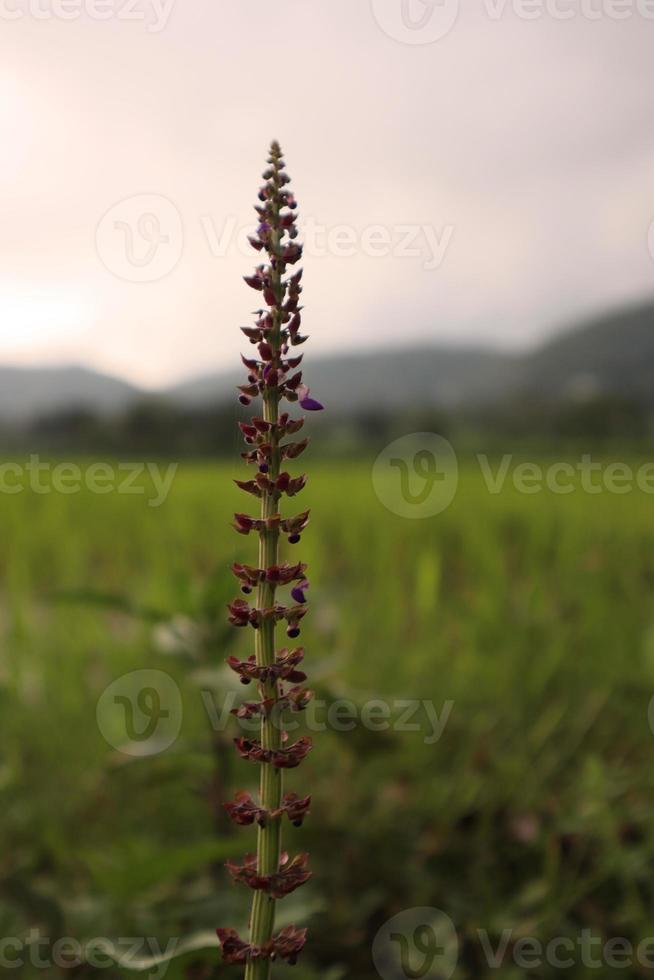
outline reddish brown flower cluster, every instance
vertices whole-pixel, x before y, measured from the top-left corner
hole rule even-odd
[[[260,515],[235,514],[234,527],[239,534],[259,536],[259,560],[256,566],[236,562],[231,568],[245,596],[256,593],[253,603],[239,597],[229,604],[229,620],[236,627],[254,627],[255,653],[243,661],[231,656],[227,662],[244,684],[256,683],[260,698],[244,702],[231,713],[242,719],[260,719],[261,738],[236,737],[235,746],[241,757],[261,766],[261,788],[258,802],[242,789],[225,809],[238,825],[258,825],[258,850],[241,864],[227,863],[233,881],[247,885],[254,893],[248,944],[233,929],[218,929],[225,962],[246,965],[246,980],[268,980],[271,961],[278,956],[293,964],[305,943],[306,931],[290,926],[273,935],[274,912],[271,905],[309,880],[308,855],[302,853],[291,859],[280,851],[280,822],[284,817],[299,828],[309,811],[311,798],[289,793],[282,795],[282,771],[297,767],[312,748],[311,740],[303,736],[289,746],[283,722],[284,713],[304,710],[313,693],[301,686],[307,675],[299,668],[304,656],[303,649],[275,649],[275,627],[283,620],[288,637],[298,637],[306,608],[308,583],[305,563],[279,560],[279,543],[282,535],[295,545],[309,522],[309,511],[283,518],[279,507],[283,497],[294,497],[305,487],[305,475],[292,476],[281,464],[298,458],[307,447],[308,439],[288,440],[301,430],[305,421],[278,410],[283,399],[311,412],[322,408],[303,382],[299,367],[303,356],[289,353],[308,339],[301,334],[302,308],[300,304],[302,270],[286,273],[302,257],[302,246],[297,242],[296,207],[278,144],[273,142],[256,210],[259,218],[257,233],[249,240],[257,252],[266,254],[268,261],[259,265],[244,281],[261,296],[265,306],[256,311],[254,327],[241,328],[258,355],[242,359],[247,372],[246,382],[238,387],[240,404],[249,405],[255,397],[262,397],[263,413],[239,424],[247,447],[241,458],[259,470],[252,479],[235,481],[240,489],[260,500]],[[277,602],[277,589],[288,586],[292,602]]]
[[[267,699],[260,701],[244,701],[238,708],[232,709],[230,713],[239,718],[250,719],[257,716],[271,717],[276,712],[278,718],[282,711],[287,710],[296,712],[304,710],[313,696],[313,691],[297,686],[287,690],[283,696],[278,699]]]
[[[291,518],[281,519],[280,515],[276,514],[266,518],[254,518],[244,514],[238,513],[234,515],[234,527],[238,533],[247,535],[252,531],[260,532],[265,531],[281,531],[288,536],[289,543],[294,544],[299,542],[301,532],[307,527],[310,512],[306,511]],[[280,497],[282,492],[276,488],[271,492],[264,492],[262,496]],[[284,446],[279,448],[283,452]],[[307,481],[303,475],[303,481]]]
[[[223,956],[226,962],[233,964],[244,964],[262,959],[268,959],[273,961],[277,958],[287,960],[290,965],[294,965],[306,942],[307,929],[297,929],[292,925],[283,929],[274,937],[261,946],[257,946],[249,944],[240,939],[237,932],[233,929],[218,929],[217,933],[222,946]]]
[[[281,806],[274,810],[268,811],[256,805],[250,794],[245,791],[240,791],[236,794],[234,802],[225,804],[226,809],[234,822],[242,826],[251,825],[256,821],[259,826],[263,826],[268,817],[273,820],[285,814],[294,826],[299,827],[309,812],[311,797],[300,798],[296,793],[285,794]]]
[[[258,630],[265,621],[277,622],[283,619],[287,621],[287,634],[289,638],[295,638],[300,634],[299,623],[308,611],[301,605],[287,606],[276,603],[265,608],[252,607],[246,600],[236,598],[228,607],[230,615],[228,620],[233,626],[242,627],[249,625]]]
[[[241,737],[235,740],[236,747],[242,758],[252,761],[271,765],[278,769],[287,769],[296,768],[312,748],[312,743],[310,739],[303,737],[289,747],[276,749],[264,748],[258,740],[251,740]]]
[[[227,663],[240,677],[241,683],[248,684],[255,679],[263,684],[277,680],[284,680],[294,683],[300,683],[306,680],[306,673],[295,668],[304,660],[304,649],[300,647],[289,653],[286,648],[282,648],[278,653],[274,663],[267,665],[258,665],[255,655],[251,655],[247,661],[240,661],[235,657],[228,658]]]
[[[264,875],[260,874],[257,869],[258,861],[256,854],[246,855],[242,865],[237,865],[227,861],[226,865],[234,881],[244,883],[254,890],[261,890],[275,898],[282,898],[289,894],[302,885],[311,877],[311,873],[307,870],[308,854],[301,854],[289,861],[288,854],[284,853],[280,856],[278,871],[272,874]]]

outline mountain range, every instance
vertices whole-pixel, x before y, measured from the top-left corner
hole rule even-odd
[[[525,393],[541,400],[584,399],[599,395],[616,395],[654,407],[654,301],[648,301],[589,319],[559,332],[538,347],[524,354],[503,353],[492,348],[418,345],[378,352],[358,351],[312,359],[309,378],[313,391],[335,412],[434,407],[447,409],[496,404]],[[20,422],[73,408],[85,408],[103,416],[117,413],[142,400],[162,398],[180,406],[197,406],[229,400],[242,377],[242,371],[217,372],[200,376],[153,394],[119,379],[78,366],[30,368],[0,367],[0,420]]]

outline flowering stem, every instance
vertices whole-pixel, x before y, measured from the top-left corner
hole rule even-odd
[[[237,626],[255,628],[255,654],[244,661],[229,657],[228,662],[244,684],[257,682],[260,701],[248,701],[232,712],[242,718],[260,717],[260,740],[235,739],[239,755],[260,765],[260,798],[256,802],[242,789],[226,807],[235,823],[258,826],[256,855],[248,855],[242,865],[226,864],[234,880],[248,885],[254,891],[248,943],[232,929],[217,929],[226,963],[245,964],[245,980],[268,980],[273,960],[280,957],[293,964],[305,944],[306,930],[288,926],[274,935],[276,899],[284,897],[309,879],[306,853],[291,859],[281,852],[281,822],[284,815],[297,827],[307,815],[311,800],[293,793],[282,795],[282,770],[297,767],[312,746],[306,737],[287,747],[281,720],[284,710],[302,711],[312,696],[310,691],[296,685],[307,677],[298,667],[304,656],[303,648],[277,650],[275,632],[278,621],[286,620],[288,637],[295,638],[306,609],[306,565],[279,561],[280,533],[286,534],[291,545],[297,543],[308,521],[308,511],[291,518],[280,515],[280,498],[294,496],[304,488],[305,476],[293,477],[282,469],[283,461],[299,457],[309,441],[282,442],[283,437],[300,431],[305,419],[291,419],[287,412],[280,413],[281,398],[311,411],[323,408],[310,395],[297,368],[303,356],[289,356],[290,348],[303,344],[307,337],[300,336],[301,309],[299,305],[301,270],[284,279],[287,267],[299,261],[303,249],[297,242],[295,198],[284,186],[289,182],[278,143],[273,142],[256,209],[260,219],[257,235],[249,240],[255,249],[267,253],[269,264],[258,265],[254,275],[246,278],[247,285],[261,293],[268,309],[259,310],[254,328],[241,328],[259,353],[259,358],[242,358],[248,370],[247,384],[239,386],[241,403],[247,405],[256,397],[262,396],[263,414],[239,425],[251,450],[242,455],[247,462],[258,465],[258,475],[251,481],[235,481],[243,490],[261,499],[259,519],[236,513],[234,526],[240,534],[259,533],[258,567],[236,564],[232,568],[246,596],[256,588],[256,606],[240,599],[230,603],[230,621]],[[289,584],[294,604],[286,606],[277,600],[277,588]]]
[[[278,871],[281,851],[281,816],[268,820],[258,827],[257,842],[257,870],[260,875],[272,875]],[[252,945],[262,947],[272,938],[275,918],[275,899],[261,890],[254,893],[252,904],[250,933]],[[282,797],[282,770],[264,763],[261,767],[260,784],[260,806],[269,811],[279,810]],[[257,666],[270,667],[275,661],[275,621],[271,619],[263,623],[258,632],[255,646]],[[268,568],[279,565],[279,529],[274,527],[260,532],[259,551],[259,567]],[[263,714],[261,724],[261,743],[264,749],[277,750],[281,747],[281,730],[276,714]],[[266,980],[270,976],[271,962],[269,958],[248,960],[245,972],[245,980]],[[258,585],[257,604],[259,608],[271,608],[275,601],[275,584],[264,580]],[[264,399],[264,420],[275,425],[278,419],[278,400],[275,394],[268,394]],[[274,493],[263,493],[261,508],[262,519],[270,518],[276,513],[277,503]],[[272,437],[271,442],[270,481],[274,482],[279,474],[279,450],[276,437]],[[278,701],[279,682],[271,680],[263,685],[263,698]]]

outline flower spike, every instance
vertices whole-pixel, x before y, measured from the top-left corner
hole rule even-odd
[[[295,460],[307,449],[308,439],[292,440],[303,427],[304,418],[293,418],[281,408],[285,401],[311,413],[323,408],[303,381],[302,354],[288,353],[308,339],[300,332],[302,324],[302,244],[298,241],[296,199],[288,188],[290,181],[278,142],[272,142],[255,209],[259,225],[249,241],[257,255],[256,269],[243,280],[257,295],[254,325],[240,328],[251,345],[250,356],[241,355],[247,378],[238,387],[238,399],[245,407],[260,399],[261,409],[247,421],[238,423],[246,445],[242,458],[258,470],[252,478],[235,481],[240,490],[260,501],[259,516],[235,513],[233,528],[240,534],[259,536],[259,559],[256,565],[233,563],[232,570],[244,596],[229,603],[229,621],[236,627],[252,626],[256,652],[243,661],[231,656],[227,661],[244,685],[255,684],[258,697],[241,703],[232,713],[239,719],[259,719],[260,738],[235,738],[238,755],[260,767],[261,785],[258,799],[242,789],[225,808],[236,825],[257,827],[257,851],[239,863],[226,864],[232,878],[254,890],[249,941],[243,940],[234,929],[217,929],[225,963],[245,966],[245,980],[269,980],[272,962],[278,958],[294,964],[306,941],[306,930],[290,925],[274,935],[274,904],[311,878],[306,853],[289,860],[281,851],[281,822],[284,817],[298,828],[309,813],[311,798],[283,792],[283,771],[297,768],[312,748],[311,740],[303,736],[289,746],[283,724],[286,713],[303,711],[313,694],[302,685],[307,676],[300,668],[305,654],[302,648],[276,650],[275,635],[278,624],[285,623],[287,637],[296,638],[307,609],[308,578],[305,563],[280,558],[280,541],[297,544],[309,521],[309,511],[289,516],[283,513],[284,499],[301,493],[306,481],[304,474],[293,475],[281,464]],[[288,589],[288,599],[282,602],[277,590]]]

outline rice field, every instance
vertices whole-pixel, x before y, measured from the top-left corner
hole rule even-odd
[[[306,722],[316,746],[304,766],[288,775],[288,787],[313,796],[312,815],[288,845],[311,852],[315,880],[287,901],[288,919],[310,926],[311,942],[294,975],[302,980],[376,977],[373,943],[389,919],[403,911],[427,907],[444,913],[455,927],[458,957],[425,963],[427,978],[598,976],[581,939],[591,936],[603,976],[617,970],[602,944],[620,939],[633,945],[628,976],[650,975],[637,945],[653,937],[654,777],[650,700],[654,692],[654,514],[651,495],[636,485],[629,493],[587,493],[577,481],[571,493],[522,493],[511,478],[491,494],[478,463],[467,460],[452,504],[438,515],[416,521],[388,511],[374,492],[371,461],[314,463],[302,506],[313,510],[310,527],[292,555],[309,562],[311,608],[301,637],[317,702]],[[3,968],[18,976],[225,977],[212,933],[218,925],[244,926],[248,895],[228,882],[222,863],[253,847],[253,830],[230,826],[220,805],[238,788],[252,788],[254,769],[237,759],[230,744],[239,727],[228,711],[245,694],[224,666],[226,656],[250,653],[248,634],[226,627],[225,603],[237,593],[227,567],[235,560],[253,559],[255,543],[230,531],[230,516],[244,501],[231,482],[239,468],[222,464],[181,463],[163,503],[149,507],[149,493],[33,492],[0,495],[1,626],[0,905]],[[147,696],[129,706],[131,674],[146,671]],[[546,948],[553,939],[560,942],[573,962],[563,969]],[[79,964],[75,944],[103,938]],[[543,944],[541,960],[528,948],[527,940]],[[147,470],[134,483],[147,485]]]

